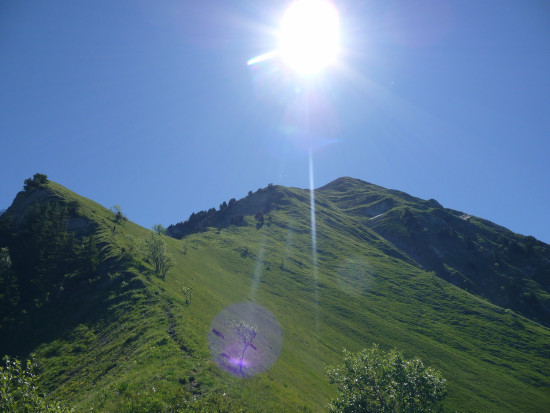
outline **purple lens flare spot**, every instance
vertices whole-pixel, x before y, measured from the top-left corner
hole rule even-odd
[[[281,350],[282,334],[280,326],[274,316],[267,310],[253,303],[239,303],[231,306],[222,311],[215,319],[210,327],[209,338],[209,344],[212,357],[221,368],[237,376],[244,377],[250,377],[266,370],[275,362]]]

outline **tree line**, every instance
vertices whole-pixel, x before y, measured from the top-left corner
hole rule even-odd
[[[14,217],[9,213],[4,214],[0,222],[0,245],[3,249],[4,262],[10,262],[9,266],[3,265],[1,270],[0,294],[3,298],[0,305],[0,313],[4,317],[17,307],[38,308],[70,288],[75,284],[94,276],[100,260],[96,237],[92,234],[86,235],[77,235],[67,230],[67,221],[76,215],[75,206],[60,201],[32,205],[27,209],[19,227],[15,228]]]

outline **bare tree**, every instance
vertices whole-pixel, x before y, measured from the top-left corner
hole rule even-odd
[[[250,347],[256,350],[256,348],[252,343],[258,333],[258,329],[255,325],[247,323],[243,320],[235,321],[229,322],[229,326],[232,327],[235,332],[239,337],[242,341],[244,345],[242,353],[239,362],[240,371],[242,375],[243,362],[246,350]]]

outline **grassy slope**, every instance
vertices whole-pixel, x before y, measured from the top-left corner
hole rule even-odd
[[[547,386],[550,335],[548,329],[471,295],[403,261],[380,254],[379,250],[333,227],[323,224],[328,218],[345,223],[345,216],[331,216],[331,210],[328,205],[317,210],[319,264],[316,283],[310,252],[311,247],[308,210],[302,206],[300,215],[292,212],[293,206],[272,212],[272,224],[258,230],[251,224],[244,228],[231,228],[191,236],[181,242],[198,246],[179,258],[182,266],[194,268],[193,274],[187,276],[194,289],[208,284],[207,294],[216,294],[216,300],[222,300],[219,307],[248,299],[259,257],[263,257],[259,279],[257,301],[271,310],[278,319],[285,333],[283,355],[270,374],[277,375],[290,370],[301,380],[296,384],[314,400],[326,400],[327,385],[322,373],[323,364],[338,361],[342,347],[358,350],[374,341],[387,346],[397,346],[410,355],[418,355],[428,363],[439,367],[450,382],[450,395],[447,407],[460,410],[515,410],[536,411],[550,402]],[[230,278],[236,297],[225,297],[228,286],[222,280]],[[206,258],[220,266],[204,272],[201,267]],[[254,254],[244,260],[239,251],[246,247]],[[295,190],[297,199],[304,196],[304,191]],[[211,311],[205,322],[205,328],[215,311]],[[304,268],[294,264],[297,260],[303,262]],[[376,238],[376,233],[359,236]],[[307,371],[309,379],[302,379]],[[271,264],[268,272],[266,261]]]
[[[323,372],[324,365],[340,361],[342,347],[357,351],[373,342],[403,350],[408,356],[419,355],[427,364],[439,368],[450,384],[446,408],[461,411],[543,411],[550,403],[550,330],[480,299],[416,267],[413,262],[371,230],[358,224],[334,205],[329,197],[319,193],[317,208],[317,268],[312,258],[308,191],[276,187],[285,196],[260,229],[251,216],[245,217],[248,226],[214,229],[179,240],[168,239],[168,247],[177,264],[164,281],[152,276],[146,266],[138,264],[82,288],[81,294],[47,311],[51,333],[36,333],[44,342],[35,348],[42,371],[42,383],[52,391],[52,396],[76,405],[78,409],[143,411],[182,408],[211,410],[225,406],[226,410],[278,411],[321,410],[334,392]],[[210,359],[207,340],[212,320],[228,305],[252,300],[271,311],[283,330],[283,350],[273,367],[258,377],[241,380],[219,370]],[[129,245],[127,236],[144,238],[146,230],[128,221],[112,235],[112,212],[51,182],[49,187],[66,200],[78,199],[80,213],[99,223],[101,238],[117,246],[107,249],[115,257],[118,249]],[[191,305],[185,304],[182,284],[195,289]]]
[[[410,256],[420,266],[435,272],[440,277],[499,306],[510,309],[548,327],[550,320],[550,245],[512,232],[491,222],[443,207],[433,200],[425,201],[397,191],[385,189],[362,181],[349,178],[340,178],[320,190],[320,195],[329,199],[335,210],[341,211],[356,222],[356,226],[368,226]]]

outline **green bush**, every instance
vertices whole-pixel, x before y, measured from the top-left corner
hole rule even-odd
[[[8,356],[4,356],[3,361],[3,366],[0,366],[0,411],[5,412],[62,412],[73,411],[57,403],[48,403],[43,395],[38,392],[36,385],[36,377],[34,373],[34,366],[32,358],[23,363],[16,359],[13,359]]]
[[[329,366],[326,370],[331,383],[337,384],[339,393],[338,397],[330,402],[329,407],[331,411],[348,413],[355,412],[432,412],[441,410],[441,402],[446,396],[446,381],[437,370],[425,366],[420,359],[405,360],[400,352],[394,349],[384,353],[376,344],[370,348],[358,353],[352,353],[344,350],[344,364],[335,367]]]

